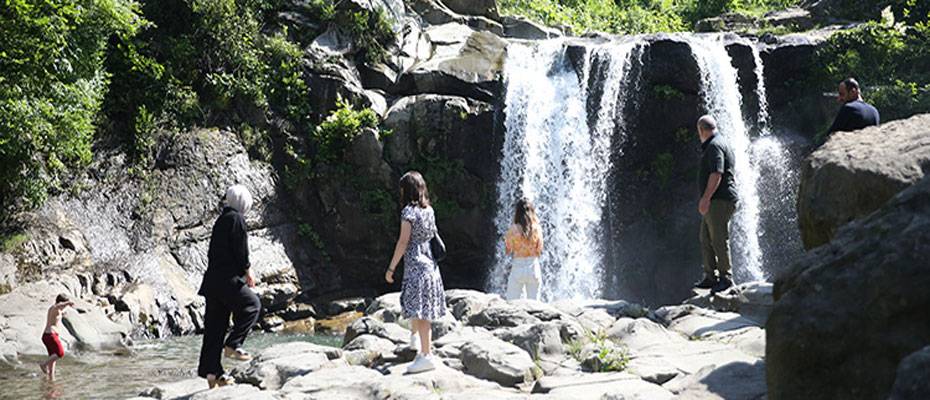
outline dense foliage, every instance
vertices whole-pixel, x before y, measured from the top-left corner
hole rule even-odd
[[[79,173],[91,160],[93,142],[102,140],[124,147],[135,167],[133,171],[144,171],[150,165],[159,132],[183,130],[192,126],[231,126],[264,156],[268,156],[269,131],[280,128],[307,141],[307,152],[329,146],[330,139],[321,137],[313,122],[302,48],[329,27],[338,27],[354,40],[359,61],[379,60],[386,54],[384,47],[393,34],[391,23],[382,13],[341,7],[336,0],[316,0],[300,3],[300,12],[320,24],[305,24],[292,29],[275,18],[290,2],[251,0],[150,0],[139,3],[134,0],[7,0],[0,14],[0,121],[0,220],[15,209],[41,204],[50,192],[60,191],[63,178]]]
[[[137,5],[132,2],[117,0],[68,0],[39,2],[16,0],[7,2],[0,10],[0,82],[0,203],[5,209],[22,202],[32,206],[41,203],[50,189],[57,188],[65,176],[90,162],[92,141],[99,121],[98,114],[108,87],[108,75],[101,69],[110,37],[132,37],[143,23],[136,17]]]
[[[500,6],[504,14],[512,14],[523,15],[540,22],[551,25],[563,25],[571,27],[578,34],[588,31],[601,31],[611,33],[644,33],[664,31],[686,31],[691,29],[698,20],[728,12],[736,12],[757,16],[769,11],[782,9],[798,4],[798,0],[551,0],[501,0]]]

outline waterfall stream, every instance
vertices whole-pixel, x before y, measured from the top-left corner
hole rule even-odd
[[[624,106],[621,88],[628,84],[626,77],[635,42],[619,43],[614,42],[586,48],[580,71],[573,69],[564,40],[552,40],[534,44],[513,43],[508,49],[505,79],[507,84],[505,137],[498,191],[496,226],[500,239],[512,223],[514,202],[521,196],[529,197],[536,205],[546,243],[541,260],[543,274],[542,299],[593,298],[599,295],[603,272],[603,259],[598,236],[606,193],[606,175],[610,170],[610,149],[615,129],[622,129],[622,116],[618,111]],[[503,243],[499,239],[495,264],[490,276],[489,289],[500,294],[505,290],[508,259],[504,254]],[[598,116],[589,127],[588,99],[591,93],[587,86],[591,74],[603,75],[595,81],[602,84],[600,102],[593,114]]]
[[[730,246],[734,277],[739,281],[758,280],[763,278],[762,257],[758,233],[758,228],[760,201],[757,185],[759,178],[758,170],[753,166],[749,157],[751,144],[748,130],[742,116],[742,100],[739,88],[737,71],[727,50],[721,36],[706,37],[692,36],[685,36],[701,72],[701,91],[707,112],[717,120],[719,134],[726,138],[735,153],[734,171],[737,193],[739,199],[736,211],[731,221]]]

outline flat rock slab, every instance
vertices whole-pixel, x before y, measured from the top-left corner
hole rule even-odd
[[[542,377],[533,389],[533,393],[548,393],[554,399],[592,400],[609,399],[626,399],[659,400],[671,399],[673,395],[670,391],[656,384],[644,381],[635,375],[624,372],[616,373],[602,373],[567,376]]]
[[[685,400],[728,400],[732,399],[761,400],[766,398],[767,389],[765,375],[765,366],[761,360],[754,363],[734,362],[714,368],[709,366],[694,374],[668,384],[665,387],[677,394],[676,399]]]
[[[254,359],[247,364],[236,367],[231,374],[237,381],[257,386],[262,389],[278,389],[289,379],[309,373],[322,368],[330,362],[325,353],[309,352],[273,359]]]

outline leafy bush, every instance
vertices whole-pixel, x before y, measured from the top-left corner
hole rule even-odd
[[[317,146],[317,160],[321,162],[333,162],[340,159],[351,140],[365,128],[377,128],[379,121],[376,113],[368,108],[356,110],[349,103],[341,101],[337,104],[337,108],[313,131],[313,139]]]
[[[61,0],[36,3],[16,0],[7,2],[0,12],[0,100],[0,203],[5,206],[0,212],[0,221],[19,206],[34,206],[42,203],[50,191],[59,190],[63,179],[88,164],[91,158],[91,145],[98,122],[96,116],[107,88],[107,75],[101,70],[109,37],[126,37],[134,34],[140,25],[135,2],[128,0]]]

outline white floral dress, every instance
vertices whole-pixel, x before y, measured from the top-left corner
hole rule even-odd
[[[401,211],[401,219],[410,223],[412,228],[409,242],[404,257],[404,273],[402,285],[401,304],[404,317],[428,320],[437,320],[446,314],[446,304],[442,280],[438,266],[433,257],[430,247],[430,241],[437,232],[434,213],[431,207],[422,208],[415,205],[408,205]]]

